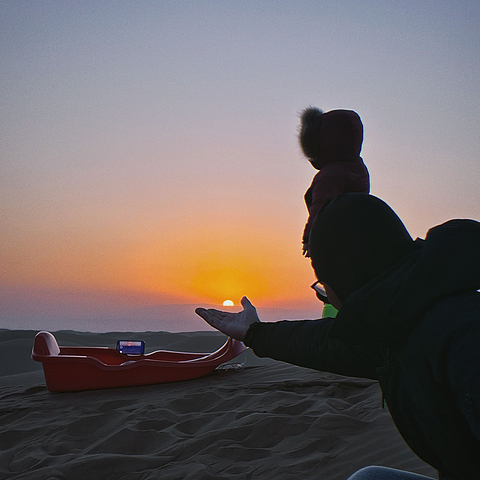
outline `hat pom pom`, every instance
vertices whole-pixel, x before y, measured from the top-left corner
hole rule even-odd
[[[317,155],[319,134],[320,132],[320,128],[323,111],[314,107],[307,107],[302,113],[300,118],[301,122],[300,125],[299,142],[304,154],[307,158],[315,158]]]

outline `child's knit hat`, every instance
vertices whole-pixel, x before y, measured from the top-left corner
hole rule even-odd
[[[337,154],[335,156],[341,156],[343,160],[349,160],[358,157],[361,150],[363,139],[363,125],[359,116],[356,112],[349,110],[333,110],[325,113],[320,109],[313,107],[308,107],[302,112],[299,139],[300,145],[305,156],[311,160],[325,154],[325,148],[331,149],[329,153]]]

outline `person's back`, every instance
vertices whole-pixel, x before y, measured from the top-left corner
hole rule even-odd
[[[480,340],[480,295],[477,291],[444,298],[431,307],[411,331],[406,341],[392,350],[385,366],[379,369],[379,381],[391,415],[399,431],[412,450],[425,461],[443,472],[443,478],[462,479],[480,479],[480,468],[479,379],[480,352],[478,347]]]
[[[328,201],[343,193],[354,192],[369,193],[370,185],[368,171],[360,155],[363,139],[363,125],[357,113],[349,110],[333,110],[325,113],[316,108],[310,107],[302,111],[299,138],[299,142],[303,152],[315,169],[319,170],[312,182],[304,197],[309,214],[302,238],[304,255],[309,256],[308,251],[309,236],[313,221],[320,210]]]
[[[412,240],[402,223],[388,206],[375,197],[357,194],[337,197],[317,218],[311,235],[312,265],[319,280],[333,289],[343,304],[328,333],[329,338],[343,343],[350,349],[359,348],[366,352],[381,354],[382,362],[375,370],[391,415],[404,439],[418,456],[442,472],[445,478],[475,480],[480,476],[480,302],[480,223],[472,220],[451,220],[429,230],[425,239]],[[330,354],[339,359],[343,355],[338,353]],[[361,363],[359,359],[354,365],[357,370]]]

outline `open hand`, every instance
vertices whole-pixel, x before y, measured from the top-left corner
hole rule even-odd
[[[220,311],[221,310],[198,308],[194,311],[214,328],[218,330],[226,335],[238,340],[243,341],[250,325],[256,322],[260,322],[256,309],[245,295],[241,300],[243,310],[237,313]]]

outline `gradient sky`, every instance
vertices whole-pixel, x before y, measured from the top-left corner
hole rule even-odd
[[[308,261],[301,256],[301,236],[307,213],[302,198],[315,172],[301,154],[297,141],[299,112],[310,104],[326,110],[340,108],[356,109],[365,124],[365,139],[362,155],[371,175],[372,193],[386,200],[400,216],[413,236],[424,237],[427,228],[455,217],[480,219],[479,185],[480,109],[480,3],[476,1],[299,1],[73,1],[1,0],[0,5],[0,189],[1,217],[0,286],[10,309],[1,317],[9,329],[29,310],[33,319],[43,303],[65,319],[65,328],[82,329],[81,319],[67,314],[87,297],[93,308],[101,303],[102,312],[119,309],[118,298],[133,298],[136,306],[175,304],[220,304],[227,298],[237,303],[245,293],[260,309],[275,306],[305,313],[319,307],[309,286],[315,280]]]

